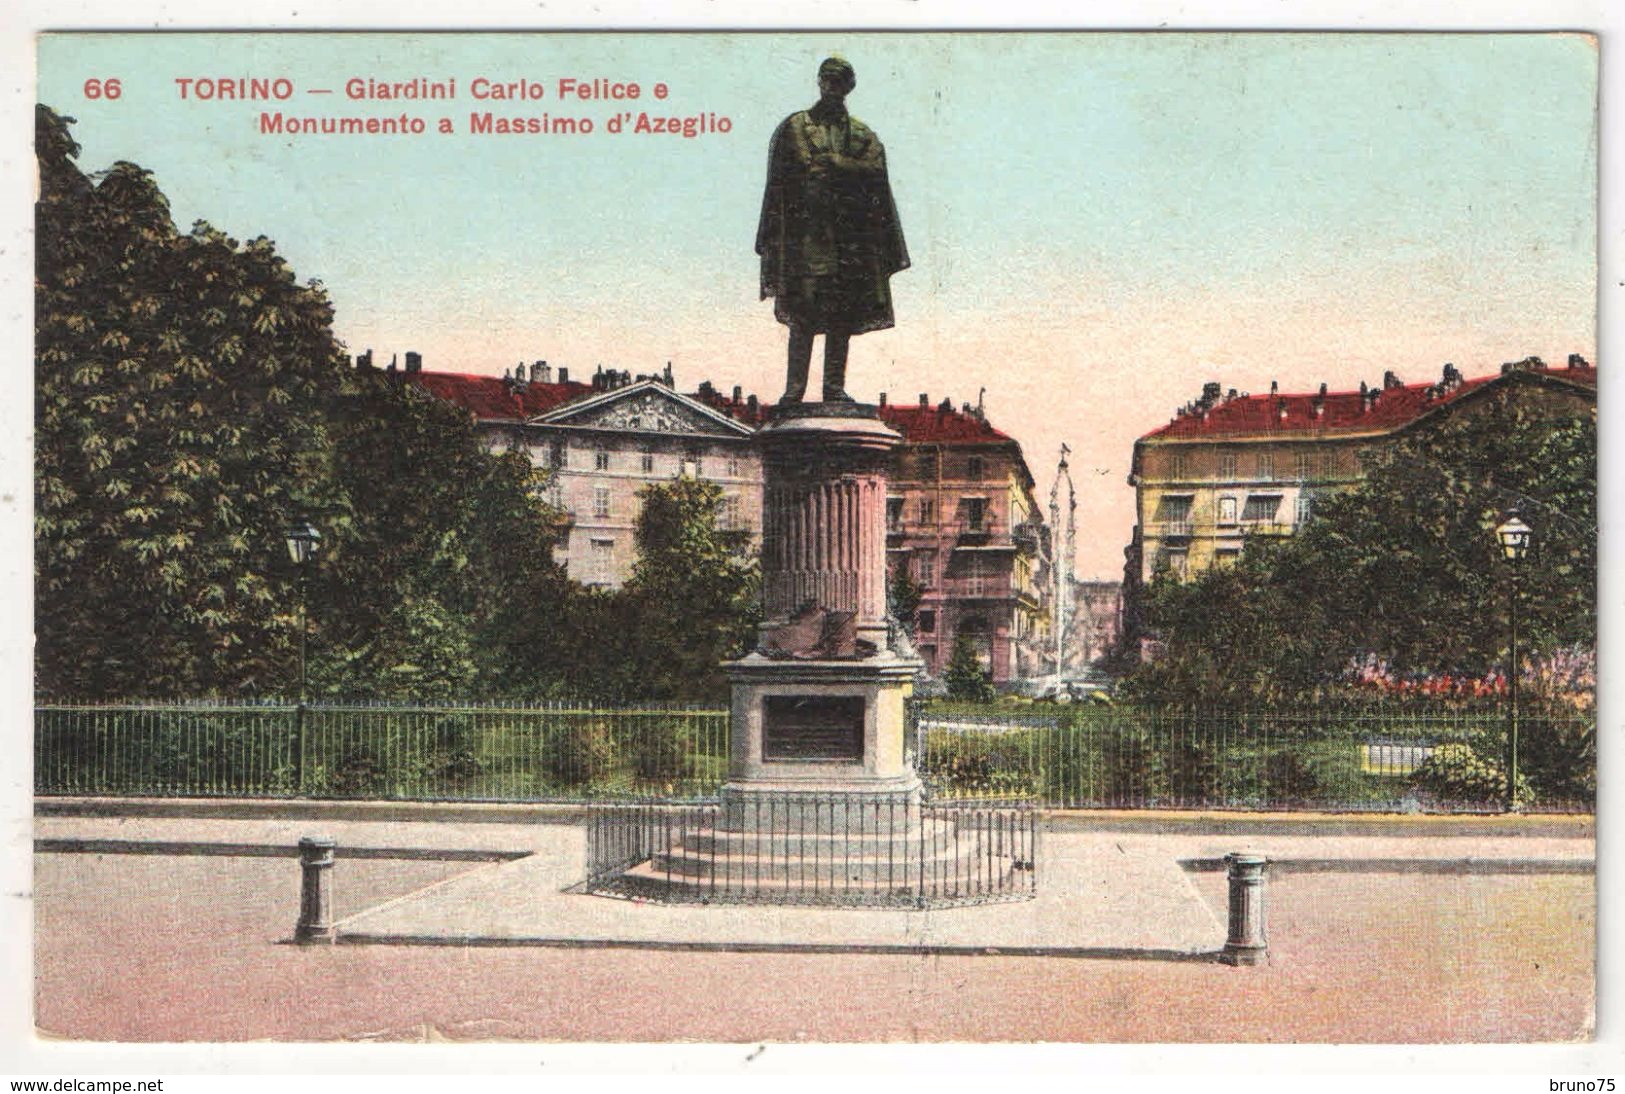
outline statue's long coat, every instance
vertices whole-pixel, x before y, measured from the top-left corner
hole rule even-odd
[[[783,323],[806,327],[817,333],[843,329],[855,334],[894,326],[889,277],[910,264],[888,178],[883,147],[872,131],[841,108],[821,104],[785,118],[773,135],[756,247],[761,259],[761,296],[775,298],[775,316]],[[830,152],[844,156],[847,166],[828,168],[821,177],[810,170],[815,161]]]

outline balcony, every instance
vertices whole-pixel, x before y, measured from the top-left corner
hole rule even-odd
[[[1164,539],[1189,539],[1195,534],[1196,528],[1194,522],[1188,519],[1168,520],[1152,522],[1150,526],[1151,533]]]
[[[1039,554],[1040,537],[1038,525],[1031,523],[1024,523],[1015,527],[1012,531],[1011,538],[1016,547],[1025,554],[1035,557]]]

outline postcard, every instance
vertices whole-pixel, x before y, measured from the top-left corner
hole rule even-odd
[[[1581,1044],[1596,1034],[1597,343],[1598,39],[1582,33],[678,32],[298,32],[48,32],[37,39],[34,338],[33,1023],[40,1038],[94,1042]]]

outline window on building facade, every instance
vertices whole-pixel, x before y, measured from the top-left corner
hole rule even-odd
[[[1282,498],[1281,494],[1252,494],[1248,496],[1242,512],[1241,519],[1243,523],[1275,523],[1278,518]]]
[[[593,539],[590,544],[591,548],[589,566],[588,583],[612,583],[614,576],[614,539]]]
[[[1312,461],[1310,452],[1304,451],[1296,454],[1295,459],[1295,475],[1300,480],[1308,480],[1312,474]]]
[[[606,450],[600,449],[595,451],[594,456],[594,468],[598,471],[608,471],[610,468],[610,453]]]
[[[1325,479],[1331,479],[1337,475],[1339,467],[1338,453],[1333,449],[1320,454],[1320,478]]]
[[[1275,473],[1274,454],[1268,451],[1259,451],[1256,456],[1256,465],[1257,477],[1261,479],[1272,479]]]
[[[728,476],[732,478],[738,478],[741,474],[741,459],[737,456],[730,456],[728,460],[727,469]]]
[[[741,506],[739,496],[730,495],[723,498],[720,516],[721,526],[726,529],[736,529],[741,527],[740,520]]]
[[[922,498],[919,502],[919,520],[922,525],[928,525],[934,522],[934,514],[935,508],[934,499],[930,498]]]
[[[641,472],[647,474],[652,474],[654,471],[655,460],[654,453],[650,451],[644,451],[640,457],[640,464]]]
[[[551,445],[551,465],[555,468],[560,469],[568,467],[568,447],[566,442],[562,440],[554,440]]]
[[[1169,574],[1180,580],[1184,580],[1188,573],[1188,553],[1185,549],[1167,551],[1164,557],[1166,569]]]
[[[1221,525],[1233,525],[1237,522],[1238,512],[1238,502],[1236,496],[1226,495],[1217,498],[1217,523]]]
[[[964,585],[966,596],[977,597],[984,595],[987,591],[988,579],[984,560],[978,555],[974,555],[967,561]]]
[[[1153,514],[1153,520],[1162,527],[1162,531],[1189,534],[1194,498],[1189,494],[1172,494],[1159,497]]]
[[[966,524],[967,530],[979,532],[984,530],[987,524],[987,498],[966,498],[965,503]]]
[[[1307,491],[1302,491],[1297,495],[1295,509],[1295,523],[1301,525],[1307,522],[1311,517],[1313,509],[1313,494]]]
[[[899,497],[888,497],[886,503],[886,518],[888,530],[896,531],[901,529],[903,522],[903,513],[904,499]]]
[[[921,610],[917,615],[916,631],[920,634],[934,634],[936,629],[936,610]]]
[[[982,456],[973,455],[967,458],[967,478],[974,480],[981,480],[985,474],[985,462]]]
[[[915,580],[920,587],[929,588],[935,585],[936,579],[936,557],[935,552],[922,552],[915,556]]]
[[[1170,453],[1168,460],[1168,476],[1173,479],[1182,480],[1188,477],[1188,456],[1182,452]]]
[[[610,489],[606,487],[595,487],[593,497],[593,512],[595,517],[606,518],[610,515]]]
[[[681,465],[681,476],[698,479],[703,475],[703,459],[697,455],[691,455],[684,458]]]
[[[1224,451],[1219,453],[1217,460],[1217,477],[1221,480],[1232,481],[1238,477],[1238,456],[1234,451]]]
[[[1240,553],[1238,549],[1232,548],[1219,548],[1215,553],[1215,564],[1221,567],[1233,565],[1238,561]]]

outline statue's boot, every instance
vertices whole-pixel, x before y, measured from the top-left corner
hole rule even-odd
[[[851,403],[856,401],[844,389],[846,366],[846,357],[844,344],[837,360],[832,360],[830,355],[826,354],[823,379],[822,401],[828,403]]]

